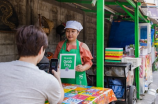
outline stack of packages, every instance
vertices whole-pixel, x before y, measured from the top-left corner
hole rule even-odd
[[[121,62],[121,60],[123,56],[123,48],[105,48],[105,62]]]

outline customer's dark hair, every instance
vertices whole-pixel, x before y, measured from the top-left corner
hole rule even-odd
[[[48,46],[48,40],[47,36],[43,30],[43,29],[37,26],[31,25],[27,26],[23,26],[17,29],[16,38],[16,40],[17,48],[19,56],[37,56],[42,46],[43,46],[43,50],[44,49]]]

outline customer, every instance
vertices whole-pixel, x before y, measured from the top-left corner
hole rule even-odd
[[[17,30],[16,39],[17,48],[19,56],[19,60],[8,62],[0,63],[0,104],[44,104],[46,100],[48,100],[50,104],[53,104],[62,103],[63,98],[64,94],[60,78],[60,71],[58,70],[57,72],[53,71],[54,75],[48,74],[37,67],[36,64],[42,59],[45,52],[45,48],[48,46],[48,42],[47,37],[43,30],[39,27],[38,27],[31,25],[29,26],[25,26],[21,27]]]

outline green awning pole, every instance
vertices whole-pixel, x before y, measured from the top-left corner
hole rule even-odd
[[[97,60],[97,83],[96,81],[97,87],[104,87],[104,0],[97,0],[97,47],[96,45],[97,51],[97,58],[96,56]]]
[[[141,3],[136,3],[135,14],[135,57],[138,58],[139,56],[139,4]],[[139,67],[135,69],[135,79],[136,83],[137,95],[137,99],[141,98],[140,97],[139,94],[140,96],[139,82]]]

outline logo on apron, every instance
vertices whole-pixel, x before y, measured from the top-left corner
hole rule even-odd
[[[81,74],[80,73],[79,78],[80,85],[82,85],[83,74]]]

